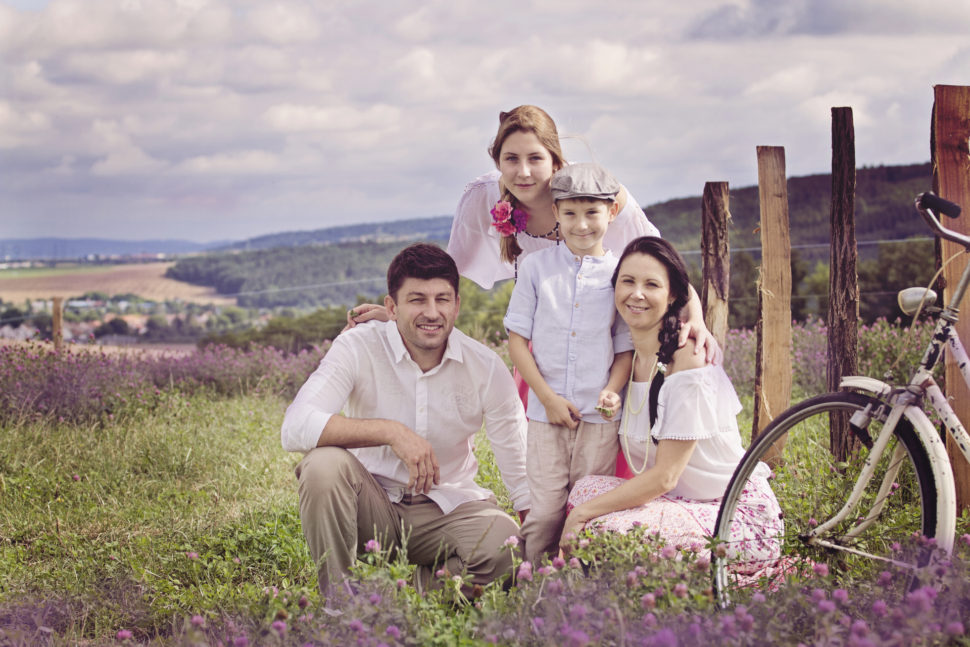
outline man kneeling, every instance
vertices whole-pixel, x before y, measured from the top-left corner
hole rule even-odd
[[[359,325],[340,334],[286,412],[281,432],[282,444],[287,451],[307,452],[296,468],[302,525],[311,556],[317,565],[321,592],[345,579],[354,560],[372,538],[389,548],[398,548],[405,539],[408,559],[417,565],[420,583],[427,587],[435,570],[443,567],[453,574],[467,574],[472,584],[485,584],[511,571],[511,555],[504,542],[519,531],[516,522],[497,506],[493,494],[473,483],[478,467],[472,451],[472,439],[484,423],[500,471],[520,518],[529,508],[529,491],[525,473],[526,419],[509,370],[494,352],[454,328],[460,305],[457,266],[447,253],[434,245],[416,244],[401,251],[389,265],[385,303],[390,320]]]

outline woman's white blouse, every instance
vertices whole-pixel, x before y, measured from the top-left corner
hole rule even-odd
[[[627,433],[633,468],[640,469],[646,452],[646,468],[651,469],[655,463],[657,445],[649,440],[697,440],[695,448],[677,484],[668,494],[701,501],[721,498],[744,451],[736,418],[742,407],[728,377],[721,366],[707,365],[700,368],[680,371],[666,377],[658,395],[657,419],[651,430],[646,400],[649,382],[633,382],[626,396],[628,400],[620,427],[621,442],[626,442],[622,436]],[[638,415],[630,412],[640,408]]]
[[[472,280],[485,289],[490,289],[497,281],[514,278],[514,266],[501,260],[499,233],[491,225],[492,221],[491,210],[501,197],[499,187],[500,172],[496,170],[479,177],[467,185],[457,207],[447,248],[448,253],[455,259],[460,274]],[[627,192],[627,200],[624,208],[610,225],[604,238],[604,247],[619,256],[628,242],[638,237],[647,235],[660,236],[659,231],[647,218],[633,196]],[[555,244],[555,240],[539,239],[522,234],[517,238],[524,255]]]

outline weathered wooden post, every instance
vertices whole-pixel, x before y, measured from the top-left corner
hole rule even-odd
[[[63,342],[63,297],[53,297],[52,308],[53,308],[52,317],[52,339],[55,352],[59,352],[62,348]]]
[[[834,107],[832,111],[832,182],[829,298],[827,316],[827,391],[837,391],[842,376],[855,374],[857,366],[859,295],[857,268],[857,249],[855,232],[854,203],[856,179],[853,114],[851,107]],[[857,447],[857,440],[848,427],[848,413],[832,413],[830,420],[830,448],[837,460],[845,460]]]
[[[791,264],[790,237],[784,147],[759,146],[757,150],[758,164],[762,257],[759,282],[759,312],[757,324],[757,337],[754,416],[752,434],[753,439],[776,416],[788,407],[790,402],[792,370],[791,361],[792,334],[791,327]]]
[[[702,260],[703,282],[701,298],[704,311],[705,324],[723,349],[728,327],[728,305],[730,278],[730,259],[728,227],[731,217],[729,210],[729,191],[727,182],[707,182],[704,188],[702,206]]]
[[[934,190],[939,196],[963,206],[961,217],[947,220],[945,226],[964,234],[970,233],[970,158],[968,154],[968,141],[970,137],[970,87],[938,85],[934,87],[934,101],[931,136],[931,146]],[[945,364],[945,387],[951,405],[964,426],[970,428],[970,395],[958,367],[947,353]],[[958,511],[970,507],[970,467],[958,449],[947,435],[947,446],[956,483]],[[949,302],[950,286],[956,285],[968,260],[964,253],[948,264],[944,270],[944,301]],[[962,339],[970,341],[970,318],[965,313],[955,326]],[[947,241],[942,241],[941,256],[947,259],[962,248]]]

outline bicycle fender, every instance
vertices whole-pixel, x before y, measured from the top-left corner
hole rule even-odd
[[[844,376],[840,383],[840,388],[850,388],[868,392],[878,397],[883,398],[887,397],[890,393],[892,388],[889,384],[871,377],[863,376]]]
[[[936,538],[938,545],[949,553],[953,551],[956,516],[956,496],[954,480],[951,464],[944,442],[924,411],[914,406],[907,406],[903,414],[911,424],[927,452],[937,491],[937,525]],[[881,399],[888,398],[893,387],[883,381],[865,376],[845,376],[840,383],[840,388],[848,388],[870,393]]]
[[[945,444],[936,428],[920,408],[913,406],[907,406],[903,414],[912,425],[925,449],[933,472],[937,493],[937,529],[936,536],[937,544],[949,554],[953,550],[957,509],[955,485],[950,459],[947,453]]]

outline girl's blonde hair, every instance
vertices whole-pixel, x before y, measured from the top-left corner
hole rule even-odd
[[[503,144],[510,135],[518,131],[533,132],[552,158],[553,172],[557,171],[565,165],[565,159],[561,148],[558,131],[554,121],[544,110],[532,105],[521,105],[507,112],[501,112],[499,116],[499,128],[488,152],[498,168]],[[510,263],[514,262],[522,251],[515,236],[502,236],[500,244],[502,259]],[[515,209],[519,203],[506,187],[501,198],[508,201]]]

